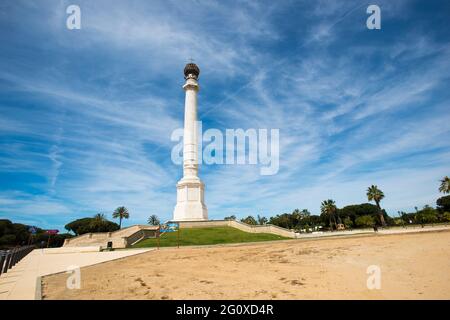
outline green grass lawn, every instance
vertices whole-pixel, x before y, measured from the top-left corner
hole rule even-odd
[[[249,233],[230,227],[212,227],[210,228],[186,228],[180,230],[180,246],[195,245],[210,245],[214,244],[237,243],[278,240],[289,239],[281,236],[265,233]],[[172,232],[163,234],[160,239],[160,246],[163,247],[177,246],[177,232]],[[133,247],[135,248],[152,247],[157,247],[157,239],[147,239],[137,243]]]

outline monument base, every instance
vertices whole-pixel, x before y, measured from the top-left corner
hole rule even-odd
[[[204,221],[208,220],[208,211],[204,201],[204,185],[198,177],[185,177],[177,183],[177,203],[174,210],[173,221]]]

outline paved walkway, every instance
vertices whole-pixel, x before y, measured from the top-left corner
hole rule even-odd
[[[155,249],[134,249],[105,252],[79,252],[69,253],[61,251],[58,249],[35,249],[5,274],[0,275],[0,300],[32,300],[36,298],[36,293],[37,287],[41,285],[37,283],[41,276],[67,271],[69,266],[74,266],[83,267],[130,256],[143,253]]]
[[[415,225],[413,226],[409,226],[405,228],[401,227],[389,227],[385,229],[379,228],[378,234],[401,234],[406,233],[429,232],[442,231],[446,230],[450,230],[450,225],[436,225],[434,226],[428,225],[423,228],[420,226]],[[315,238],[329,237],[342,236],[348,236],[362,234],[376,234],[372,228],[368,229],[362,229],[348,230],[329,232],[303,233],[298,235],[296,239]]]

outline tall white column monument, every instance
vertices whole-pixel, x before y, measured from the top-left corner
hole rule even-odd
[[[207,208],[204,202],[204,190],[205,186],[198,176],[198,144],[197,121],[197,94],[199,90],[198,79],[200,71],[197,65],[193,63],[189,63],[184,67],[185,83],[183,87],[185,91],[185,106],[184,129],[183,156],[183,177],[177,184],[177,203],[174,210],[173,221],[195,221],[208,220],[208,213]]]

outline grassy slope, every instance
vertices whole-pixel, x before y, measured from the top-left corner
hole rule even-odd
[[[249,233],[230,227],[213,227],[209,228],[188,228],[180,230],[180,246],[189,245],[209,245],[213,244],[236,243],[248,242],[265,241],[279,240],[287,238],[276,235],[264,233]],[[177,232],[163,234],[160,240],[160,247],[177,246]],[[134,245],[135,248],[152,247],[157,246],[157,239],[146,239]]]

